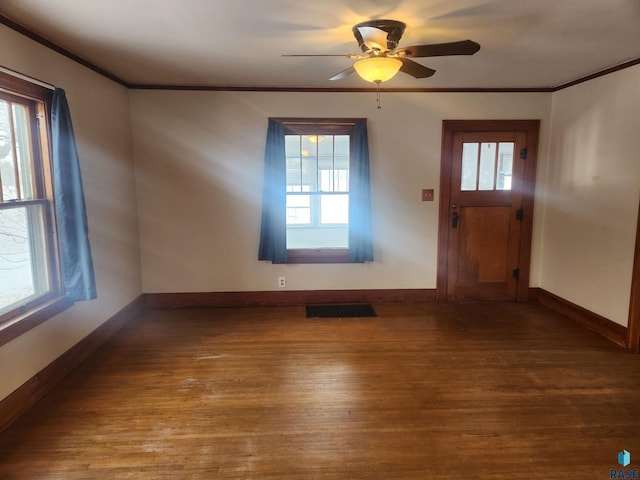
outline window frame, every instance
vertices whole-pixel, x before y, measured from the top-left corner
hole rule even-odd
[[[51,134],[50,121],[52,90],[7,73],[0,71],[0,95],[4,98],[12,98],[23,104],[27,104],[29,109],[32,159],[34,183],[37,192],[36,199],[11,201],[11,207],[4,204],[3,208],[15,208],[37,204],[41,205],[43,210],[42,218],[49,287],[47,292],[21,304],[0,316],[0,345],[4,344],[56,315],[74,303],[65,296],[62,279],[55,218],[50,141]]]
[[[284,135],[318,136],[327,135],[346,135],[350,136],[349,159],[349,171],[351,171],[353,163],[353,137],[355,130],[355,124],[358,119],[348,118],[273,118],[283,124]],[[287,263],[294,264],[329,263],[350,263],[349,256],[349,248],[328,248],[287,249]]]

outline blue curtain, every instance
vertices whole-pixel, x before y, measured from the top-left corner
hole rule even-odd
[[[366,120],[358,120],[355,125],[353,138],[352,159],[350,167],[349,224],[349,262],[358,262],[373,261],[373,247],[372,238],[370,181],[368,140]]]
[[[263,184],[263,195],[259,253],[258,260],[269,260],[275,263],[287,263],[286,236],[286,167],[284,133],[284,124],[269,118],[265,153],[265,162]]]
[[[60,256],[64,286],[67,297],[74,301],[89,300],[97,297],[91,251],[88,238],[88,229],[81,175],[71,119],[64,89],[54,89],[51,112],[53,183]]]

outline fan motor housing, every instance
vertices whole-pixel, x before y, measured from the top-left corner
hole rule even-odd
[[[359,30],[360,27],[372,27],[387,32],[387,47],[389,51],[395,50],[403,34],[406,27],[405,23],[399,21],[384,19],[379,19],[375,20],[371,20],[354,25],[352,31],[357,41],[359,46],[363,52],[367,52],[369,49],[364,40]]]

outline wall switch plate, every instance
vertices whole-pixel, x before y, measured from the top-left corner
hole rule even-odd
[[[423,189],[422,192],[422,201],[434,201],[434,189]]]
[[[284,288],[286,287],[285,278],[284,276],[280,276],[279,278],[278,276],[278,287],[280,288]]]

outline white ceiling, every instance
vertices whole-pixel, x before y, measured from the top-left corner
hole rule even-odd
[[[238,87],[276,87],[357,88],[371,86],[356,75],[337,81],[327,79],[352,64],[353,60],[339,57],[301,58],[283,58],[281,54],[341,54],[360,52],[350,28],[356,23],[375,18],[386,18],[405,22],[407,27],[399,47],[471,39],[481,44],[481,50],[473,56],[417,59],[421,63],[438,71],[432,78],[416,79],[401,73],[384,85],[390,88],[537,88],[554,87],[640,57],[640,0],[191,0],[1,0],[1,14],[131,84],[196,85]]]

